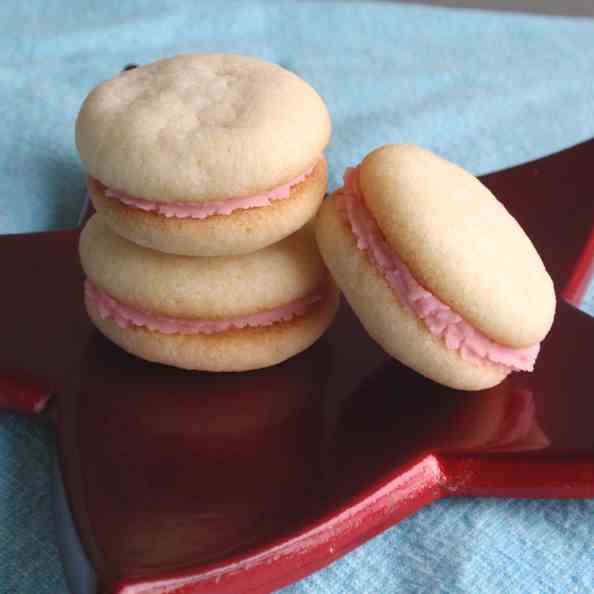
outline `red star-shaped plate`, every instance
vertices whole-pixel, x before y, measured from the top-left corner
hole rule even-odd
[[[48,412],[55,425],[60,456],[55,489],[59,532],[70,586],[77,594],[266,593],[311,573],[414,511],[440,497],[460,495],[523,497],[594,497],[594,383],[592,379],[594,319],[576,308],[594,271],[594,203],[590,169],[594,160],[593,141],[546,158],[482,178],[531,235],[554,280],[560,296],[556,320],[533,374],[515,374],[496,388],[469,395],[439,386],[391,361],[366,335],[345,304],[329,333],[308,351],[275,368],[240,374],[191,373],[137,360],[103,339],[88,322],[83,307],[76,230],[0,237],[0,262],[6,282],[0,295],[0,403],[23,411],[41,410],[49,393],[56,396]]]

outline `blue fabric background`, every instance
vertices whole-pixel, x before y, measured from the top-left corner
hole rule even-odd
[[[326,2],[210,2],[139,0],[89,0],[73,3],[57,0],[3,1],[0,12],[0,234],[74,226],[82,201],[85,177],[74,148],[73,125],[80,104],[93,85],[119,71],[128,62],[142,63],[183,51],[229,51],[250,54],[290,67],[312,84],[328,102],[335,129],[328,155],[331,166],[330,186],[335,187],[345,166],[358,161],[368,150],[387,142],[414,142],[432,149],[479,174],[540,156],[594,136],[594,21],[402,6],[388,3]],[[491,594],[587,594],[594,591],[594,501],[459,500],[441,501],[391,529],[324,570],[287,589],[290,593],[335,594],[438,593]],[[60,594],[66,591],[50,516],[49,471],[53,446],[48,429],[18,415],[0,412],[0,594]],[[593,289],[586,300],[594,313]]]

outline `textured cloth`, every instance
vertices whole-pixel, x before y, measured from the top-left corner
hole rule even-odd
[[[441,9],[368,2],[194,2],[190,0],[82,0],[78,2],[51,0],[6,0],[0,6],[0,112],[3,129],[0,138],[0,234],[76,225],[84,188],[84,172],[76,154],[73,137],[75,115],[90,88],[131,62],[143,63],[183,51],[229,51],[255,55],[291,68],[311,83],[327,101],[335,126],[329,154],[331,188],[337,186],[345,166],[355,163],[372,148],[387,142],[416,142],[480,174],[547,154],[594,136],[594,21]],[[457,593],[588,594],[594,590],[594,501],[458,500],[440,501],[389,530],[322,571],[288,588],[286,592],[321,594]],[[50,515],[49,476],[53,446],[48,429],[18,415],[0,412],[0,594],[61,594],[66,591]],[[587,298],[594,312],[594,290]]]

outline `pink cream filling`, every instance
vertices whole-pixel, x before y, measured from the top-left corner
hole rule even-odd
[[[359,188],[357,168],[348,168],[344,177],[344,188],[336,194],[336,206],[345,216],[357,241],[358,248],[366,252],[370,260],[379,270],[402,304],[418,318],[422,320],[433,336],[442,338],[448,349],[458,351],[462,358],[475,364],[491,363],[504,367],[512,371],[532,371],[540,349],[540,344],[518,349],[497,344],[472,326],[447,305],[421,286],[411,273],[407,266],[387,244],[376,222],[366,206]]]
[[[166,202],[149,200],[132,196],[122,191],[106,188],[105,197],[117,199],[129,207],[137,208],[147,212],[154,212],[167,218],[178,218],[203,219],[215,215],[228,215],[235,211],[266,206],[277,200],[288,198],[293,187],[303,182],[313,171],[319,162],[318,160],[302,174],[292,179],[285,184],[272,189],[264,193],[243,197],[232,197],[221,200],[197,203],[179,202]]]
[[[218,320],[186,319],[154,314],[141,309],[135,308],[121,303],[99,288],[88,279],[85,282],[85,296],[96,308],[102,319],[111,318],[120,328],[127,328],[131,326],[141,326],[165,334],[210,334],[223,332],[232,329],[242,329],[248,327],[265,327],[278,322],[287,321],[307,313],[315,303],[319,302],[323,296],[323,290],[321,289],[281,307],[253,314]]]

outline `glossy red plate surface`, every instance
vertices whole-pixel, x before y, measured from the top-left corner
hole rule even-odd
[[[433,500],[449,495],[487,495],[521,497],[594,497],[594,385],[592,378],[594,319],[560,299],[556,321],[533,374],[515,374],[495,389],[474,393],[457,392],[432,383],[387,358],[365,334],[345,304],[329,333],[308,351],[275,368],[240,374],[192,373],[140,361],[113,346],[89,325],[82,306],[81,275],[76,253],[77,231],[0,237],[0,264],[10,283],[0,294],[0,318],[3,340],[0,347],[0,403],[23,411],[42,408],[49,393],[57,395],[50,412],[55,424],[66,491],[76,528],[97,579],[92,591],[106,593],[260,593],[272,591],[319,568]],[[594,140],[553,156],[483,178],[529,232],[565,300],[578,305],[592,274],[594,258],[594,203],[590,182]]]

